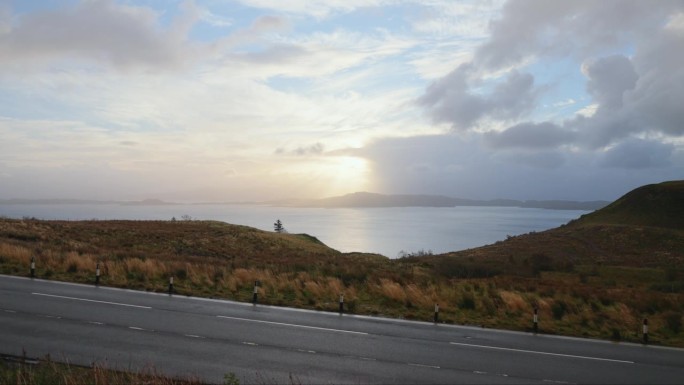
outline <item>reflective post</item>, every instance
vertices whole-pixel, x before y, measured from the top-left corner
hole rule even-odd
[[[646,318],[644,318],[643,323],[643,341],[646,345],[648,342],[648,319]]]
[[[434,322],[437,323],[439,319],[439,305],[437,304],[435,304],[434,311]]]
[[[339,301],[339,312],[341,315],[344,311],[344,294],[340,294]]]
[[[534,309],[533,320],[533,329],[534,333],[537,333],[538,331],[538,308],[535,307]]]
[[[173,293],[174,287],[173,289],[174,281],[174,277],[172,276],[170,276],[169,280],[169,284],[168,291],[169,295],[172,295]]]
[[[95,284],[98,285],[99,285],[100,277],[100,262],[98,261],[96,265],[96,277]]]
[[[253,292],[253,296],[252,303],[256,305],[258,301],[258,289],[259,281],[255,281],[254,286]]]
[[[33,255],[31,259],[30,270],[30,277],[33,278],[35,277],[35,258]]]

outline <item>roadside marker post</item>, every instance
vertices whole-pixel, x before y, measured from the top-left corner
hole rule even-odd
[[[170,276],[169,280],[169,284],[168,291],[169,295],[171,295],[173,294],[174,286],[174,277],[172,276]]]
[[[31,259],[30,270],[30,277],[33,278],[35,277],[35,258],[33,255]]]
[[[254,305],[256,305],[258,301],[258,287],[260,283],[258,280],[254,282],[253,297],[252,301]]]
[[[646,318],[644,318],[643,323],[643,342],[646,344],[648,344],[648,319]]]
[[[437,323],[439,319],[439,304],[435,304],[434,311],[434,323]]]
[[[535,334],[538,333],[538,308],[535,307],[534,309],[533,320],[533,330]]]
[[[340,294],[339,301],[339,312],[341,315],[344,311],[344,294]]]
[[[99,285],[100,277],[100,262],[97,262],[96,267],[96,276],[95,285]]]

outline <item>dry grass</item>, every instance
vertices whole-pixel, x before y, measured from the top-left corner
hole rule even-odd
[[[493,265],[479,265],[475,256],[412,258],[394,261],[372,254],[341,254],[305,236],[270,233],[216,222],[58,221],[24,221],[0,219],[0,273],[28,276],[31,257],[35,257],[38,278],[94,283],[95,265],[100,261],[102,285],[166,292],[169,277],[174,276],[175,293],[251,301],[254,281],[260,281],[259,301],[263,303],[335,311],[340,294],[345,294],[346,311],[427,320],[431,320],[435,303],[440,304],[440,321],[530,331],[533,308],[539,307],[540,327],[545,332],[611,339],[618,333],[623,340],[639,341],[637,332],[642,319],[648,316],[651,326],[651,341],[684,347],[684,331],[676,329],[676,315],[684,311],[683,291],[663,292],[663,283],[684,281],[684,272],[668,267],[617,266],[578,263],[572,266],[548,267],[531,275],[530,263],[544,263],[544,258],[523,258],[521,241],[515,241],[509,257],[493,253],[512,267],[510,272],[489,276]]]
[[[160,373],[153,367],[147,367],[137,372],[112,370],[101,364],[95,364],[90,367],[84,367],[54,362],[48,358],[29,364],[26,359],[19,359],[13,363],[0,362],[0,383],[6,384],[29,385],[82,385],[86,384],[101,385],[120,385],[135,384],[158,385],[199,385],[203,383],[197,378],[179,378],[166,376]]]

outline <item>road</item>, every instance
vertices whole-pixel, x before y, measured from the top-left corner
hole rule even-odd
[[[298,310],[231,302],[46,281],[0,275],[0,354],[40,357],[50,354],[53,359],[88,365],[94,362],[105,363],[109,368],[138,369],[148,366],[172,375],[194,375],[213,383],[222,383],[226,373],[235,373],[242,383],[299,383],[303,384],[338,383],[502,383],[560,383],[659,384],[684,382],[684,350],[641,345],[578,339],[467,327]]]

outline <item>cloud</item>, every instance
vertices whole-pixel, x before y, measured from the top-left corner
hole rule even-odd
[[[478,121],[485,117],[505,120],[516,118],[531,110],[537,95],[537,91],[534,87],[534,77],[528,73],[521,73],[515,70],[509,72],[503,81],[499,82],[489,94],[485,94],[474,92],[471,85],[473,81],[473,67],[469,65],[462,65],[448,75],[432,83],[418,100],[418,104],[426,108],[434,121],[438,123],[451,123],[454,129],[467,130],[474,128]]]
[[[668,180],[681,179],[684,165],[667,164],[674,147],[647,140],[631,140],[605,153],[566,148],[552,150],[517,148],[509,148],[504,151],[492,152],[485,144],[482,136],[471,134],[444,134],[396,138],[379,139],[361,148],[346,150],[349,155],[367,159],[371,168],[374,191],[389,193],[438,193],[452,196],[477,199],[511,198],[516,199],[600,199],[611,200],[640,185]]]
[[[535,149],[553,149],[574,142],[576,134],[550,122],[536,123],[523,123],[510,127],[502,132],[494,131],[487,132],[485,135],[486,142],[493,148],[512,148]]]
[[[684,22],[684,3],[671,1],[648,3],[637,1],[576,1],[572,2],[522,1],[513,0],[506,3],[499,18],[491,21],[491,36],[476,49],[473,59],[430,84],[418,101],[435,123],[450,123],[456,129],[478,132],[487,131],[487,143],[495,149],[518,148],[549,150],[564,145],[578,146],[590,150],[602,150],[625,140],[654,134],[676,137],[684,135],[684,110],[680,106],[684,96]],[[544,77],[544,67],[568,62],[577,64],[586,80],[585,89],[592,102],[570,117],[533,123],[520,121],[537,108],[536,103],[551,86],[547,84],[534,85],[536,72],[526,73],[523,69],[539,71]],[[508,129],[483,129],[482,122],[495,127],[508,124]],[[631,56],[616,51],[634,51]]]
[[[595,60],[585,61],[582,66],[582,71],[588,79],[587,86],[587,90],[596,102],[600,104],[602,108],[617,109],[623,106],[623,98],[625,93],[634,88],[638,79],[638,75],[635,70],[631,61],[623,55],[611,55],[613,56],[603,57]]]
[[[607,167],[630,169],[664,168],[671,165],[671,157],[675,148],[674,145],[652,140],[648,140],[632,138],[624,141],[607,150],[600,160],[601,165]]]
[[[200,17],[198,9],[191,3],[182,4],[182,13],[165,28],[158,23],[159,15],[150,8],[118,4],[112,0],[100,1],[83,1],[71,6],[56,9],[39,11],[19,16],[16,22],[0,36],[0,51],[4,64],[12,63],[20,65],[44,65],[52,61],[68,61],[74,57],[109,64],[119,68],[143,67],[156,70],[181,66],[201,51],[201,47],[186,40],[188,32]]]
[[[547,56],[553,57],[570,55],[581,58],[599,53],[606,49],[613,49],[640,37],[648,35],[661,28],[664,19],[678,9],[682,10],[682,3],[675,1],[646,2],[637,0],[605,0],[601,1],[583,0],[556,2],[541,0],[511,0],[504,5],[501,17],[492,21],[490,25],[491,35],[488,41],[477,50],[475,64],[490,69],[496,69],[518,64],[531,57]]]
[[[308,146],[300,146],[293,150],[287,150],[281,147],[276,149],[275,154],[280,155],[310,156],[311,155],[319,155],[323,154],[324,148],[325,148],[323,144],[319,142]]]

